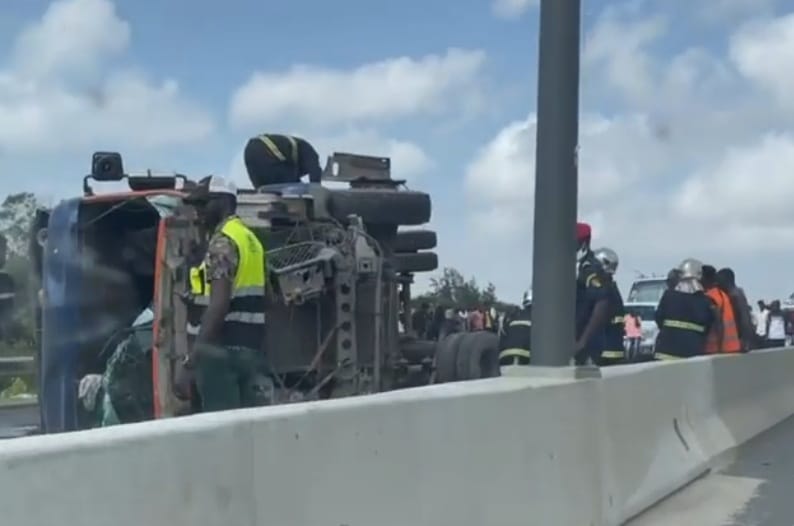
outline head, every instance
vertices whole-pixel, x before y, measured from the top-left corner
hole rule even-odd
[[[236,212],[237,200],[237,193],[236,186],[231,182],[220,176],[209,176],[202,179],[188,195],[184,202],[191,204],[195,208],[200,222],[207,231],[212,231],[227,218]]]
[[[776,300],[772,301],[769,307],[770,312],[774,313],[775,314],[780,314],[781,312],[781,304],[779,300]]]
[[[674,289],[678,284],[682,278],[682,271],[677,268],[670,270],[667,276],[666,283],[668,289]]]
[[[735,280],[735,275],[732,269],[728,268],[722,268],[717,273],[717,278],[719,285],[727,290],[732,289],[736,287]]]
[[[757,303],[759,310],[762,311],[766,309],[766,304],[764,300],[759,300]]]
[[[715,267],[711,265],[702,265],[702,271],[701,282],[704,288],[708,289],[716,287],[718,285],[717,278],[717,271]]]
[[[678,270],[680,274],[679,279],[682,280],[688,279],[701,280],[703,271],[703,265],[699,260],[692,258],[687,258],[679,264]]]
[[[579,258],[590,251],[590,247],[592,230],[589,224],[579,222],[576,226],[576,232],[577,254]]]
[[[618,268],[619,260],[617,253],[613,250],[609,248],[604,247],[594,250],[594,256],[601,264],[605,272],[614,279],[614,276]]]

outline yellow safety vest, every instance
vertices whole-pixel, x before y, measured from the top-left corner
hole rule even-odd
[[[237,249],[239,260],[234,280],[230,308],[225,318],[223,344],[259,348],[264,334],[263,329],[265,322],[265,291],[267,279],[266,268],[266,255],[263,245],[252,231],[237,217],[232,217],[222,226],[221,233],[233,241]],[[198,267],[190,268],[191,289],[196,305],[206,306],[209,302],[211,288],[210,283],[206,278],[206,267],[204,263]]]

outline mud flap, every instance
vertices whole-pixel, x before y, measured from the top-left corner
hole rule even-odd
[[[155,418],[164,418],[190,413],[190,402],[177,398],[175,391],[175,376],[177,360],[186,354],[188,349],[187,322],[187,304],[185,300],[189,292],[189,270],[191,253],[198,242],[198,229],[187,209],[178,209],[174,216],[164,218],[159,224],[155,271],[153,346],[153,393]]]

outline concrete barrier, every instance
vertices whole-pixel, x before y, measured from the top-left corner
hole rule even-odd
[[[13,440],[0,444],[0,508],[5,523],[26,526],[66,523],[87,526],[159,524],[199,526],[221,524],[290,526],[517,525],[618,525],[704,472],[714,457],[794,413],[794,391],[784,373],[794,368],[794,351],[778,350],[736,357],[700,358],[684,362],[639,365],[603,370],[603,378],[576,378],[582,371],[567,369],[550,378],[545,370],[531,370],[533,377],[512,377],[442,385],[357,398],[206,415],[83,432]]]

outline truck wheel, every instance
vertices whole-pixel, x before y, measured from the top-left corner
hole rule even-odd
[[[429,250],[435,248],[437,244],[437,237],[436,232],[429,230],[406,230],[404,231],[398,231],[393,244],[393,248],[394,252],[415,252],[421,250]]]
[[[330,214],[339,221],[346,222],[349,215],[359,215],[364,223],[375,224],[419,225],[429,222],[431,214],[431,201],[429,195],[425,193],[412,191],[398,191],[363,189],[352,189],[348,190],[330,190],[328,197],[327,205]]]
[[[436,253],[432,252],[419,252],[415,253],[398,253],[393,256],[393,266],[396,273],[409,273],[435,271],[438,267],[438,257]]]
[[[488,331],[481,331],[467,334],[460,343],[456,363],[456,373],[458,380],[469,380],[494,377],[499,376],[499,354],[498,347],[499,339],[497,335]]]
[[[436,383],[444,383],[456,381],[458,379],[456,373],[457,356],[459,349],[459,342],[467,333],[454,333],[439,341],[436,350],[436,357],[435,361],[436,365]]]

